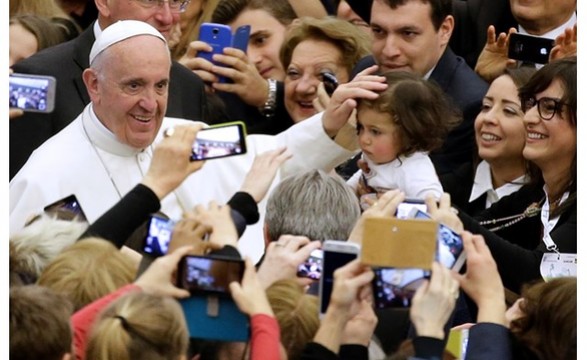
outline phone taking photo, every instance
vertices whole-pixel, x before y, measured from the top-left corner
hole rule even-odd
[[[230,296],[229,284],[234,281],[241,282],[244,272],[245,264],[242,259],[214,256],[201,256],[189,255],[182,258],[178,266],[177,281],[177,286],[187,290],[192,294],[209,294],[228,297]]]
[[[429,270],[414,268],[374,268],[375,277],[372,283],[375,308],[381,309],[390,307],[401,308],[410,307],[412,299],[417,289],[422,285],[425,280],[430,278],[431,274]]]
[[[324,315],[328,307],[333,288],[334,278],[334,271],[339,268],[354,260],[358,257],[360,250],[359,245],[347,241],[333,240],[325,240],[322,245],[323,255],[323,269],[320,281],[319,293],[320,307],[320,315]]]
[[[247,152],[246,141],[246,130],[244,122],[231,122],[217,125],[202,129],[197,134],[196,139],[192,147],[192,154],[190,158],[191,161],[200,161],[245,154]]]
[[[508,58],[538,64],[546,64],[549,60],[550,53],[554,45],[554,41],[551,39],[516,33],[509,34]]]
[[[9,77],[9,104],[10,108],[19,108],[26,112],[50,113],[54,110],[55,102],[56,80],[53,76],[32,75],[28,74],[12,73]]]
[[[66,220],[70,221],[75,219],[76,220],[87,222],[86,216],[76,196],[73,194],[66,197],[48,205],[43,208],[45,213],[56,217],[59,219]]]
[[[323,269],[323,253],[322,249],[316,249],[311,252],[310,256],[303,264],[299,265],[297,272],[297,277],[303,277],[308,278],[314,280],[319,280]]]
[[[146,253],[155,256],[162,256],[167,254],[172,235],[175,222],[172,220],[153,215],[149,220],[147,234],[145,238],[143,250]]]
[[[336,89],[338,87],[339,83],[336,77],[333,73],[329,72],[322,72],[322,81],[324,85],[325,90],[329,96],[333,96],[332,95]]]

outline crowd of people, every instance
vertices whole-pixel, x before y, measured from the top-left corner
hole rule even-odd
[[[31,112],[16,101],[10,103],[9,264],[10,276],[9,345],[10,359],[374,359],[577,359],[577,0],[546,1],[381,0],[10,0],[10,73],[52,76],[56,82],[53,112]],[[413,221],[444,224],[467,254],[464,267],[451,270],[437,258],[426,260],[417,288],[392,307],[376,305],[380,268],[363,258],[375,221],[392,221],[398,240]],[[194,156],[194,145],[201,129],[236,120],[246,123],[246,149],[202,162]],[[250,27],[247,50],[228,46],[210,60],[202,56],[214,47],[199,36],[203,23]],[[552,40],[547,64],[511,59],[507,49],[513,33]],[[323,271],[329,260],[318,255],[326,239],[359,250],[351,261],[338,263],[332,277]],[[397,220],[397,208],[406,202],[424,204],[431,220]],[[404,242],[397,250],[404,264],[423,255],[408,253],[415,246]],[[68,206],[49,213],[48,205],[66,203],[67,198],[83,216],[69,214]],[[457,353],[448,337],[463,336]],[[326,282],[333,292],[323,307]],[[379,254],[391,250],[380,242]]]

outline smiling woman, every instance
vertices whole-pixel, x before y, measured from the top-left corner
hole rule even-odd
[[[349,22],[331,17],[321,19],[305,18],[296,21],[288,32],[280,51],[280,59],[286,71],[285,86],[285,107],[295,123],[306,119],[323,109],[317,108],[313,101],[318,97],[318,88],[323,79],[323,73],[329,73],[335,75],[339,83],[349,82],[352,69],[359,60],[370,53],[369,48],[370,40],[367,34]]]

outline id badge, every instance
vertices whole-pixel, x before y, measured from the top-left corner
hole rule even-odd
[[[577,277],[577,254],[563,253],[544,253],[540,267],[540,272],[544,280],[547,281],[561,277]]]

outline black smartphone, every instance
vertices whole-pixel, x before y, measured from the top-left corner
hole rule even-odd
[[[230,296],[229,284],[234,281],[241,282],[244,272],[245,265],[242,259],[214,256],[198,256],[190,255],[182,258],[178,266],[177,281],[177,286],[187,290],[192,294],[211,294],[221,296]]]
[[[554,40],[551,39],[515,33],[509,35],[508,58],[522,61],[540,64],[548,64],[550,52],[554,45]]]
[[[432,273],[428,270],[413,268],[375,268],[374,271],[375,276],[372,282],[375,307],[379,309],[394,307],[410,307],[412,299],[417,289],[423,284],[424,280],[429,279]]]
[[[154,256],[162,256],[167,254],[172,235],[175,222],[172,220],[157,216],[151,216],[149,220],[147,233],[144,244],[143,251]]]
[[[323,252],[320,248],[312,251],[309,258],[302,264],[298,266],[297,275],[299,277],[304,277],[309,278],[313,280],[319,280],[321,276],[323,265]]]
[[[437,249],[436,260],[448,268],[457,271],[459,271],[463,265],[466,259],[466,254],[464,251],[464,246],[462,238],[458,233],[449,227],[441,223],[439,226],[437,238]],[[417,219],[430,219],[431,217],[425,212],[417,208],[413,209],[409,217]]]
[[[55,216],[59,219],[66,220],[70,221],[75,219],[81,221],[87,221],[86,217],[79,202],[74,194],[73,194],[66,197],[48,205],[44,207],[44,212],[50,215]]]
[[[203,129],[198,132],[192,148],[192,154],[190,160],[195,161],[206,160],[220,158],[237,155],[245,154],[247,150],[246,145],[246,130],[244,122],[230,122],[213,126]]]
[[[360,251],[359,245],[347,241],[331,240],[324,241],[322,246],[323,254],[323,269],[320,281],[319,293],[320,305],[320,315],[322,316],[326,313],[329,303],[333,287],[334,279],[334,271],[357,258]]]
[[[328,72],[324,72],[320,75],[322,75],[322,81],[324,84],[325,89],[329,96],[332,96],[333,92],[335,91],[339,84],[337,79],[335,75],[332,73]]]
[[[32,112],[50,113],[54,110],[56,85],[56,79],[51,76],[34,75],[26,74],[14,73],[9,75],[9,104],[10,108],[19,108],[25,111]]]

